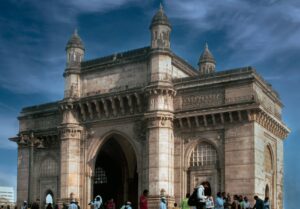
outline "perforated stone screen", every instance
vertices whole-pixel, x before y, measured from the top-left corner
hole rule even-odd
[[[104,169],[100,167],[97,167],[95,170],[94,184],[103,184],[107,183],[107,178],[106,173]]]
[[[217,162],[217,153],[214,147],[211,145],[207,143],[199,143],[194,149],[191,155],[190,160],[190,166],[193,167],[209,165],[215,165]]]

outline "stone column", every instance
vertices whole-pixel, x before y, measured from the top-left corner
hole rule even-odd
[[[162,190],[167,197],[170,207],[174,201],[174,146],[173,127],[172,129],[173,121],[172,123],[173,115],[171,114],[168,115],[164,114],[154,114],[152,115],[148,115],[148,148],[149,156],[148,154],[149,162],[148,170],[149,190],[149,209],[159,208],[159,202]]]
[[[76,111],[72,107],[74,106],[66,104],[62,104],[63,114],[63,119],[62,123],[60,127],[60,137],[61,141],[60,148],[60,160],[61,158],[60,167],[60,202],[69,203],[71,198],[77,198],[80,204],[82,195],[80,185],[81,187],[80,180],[80,161],[81,141],[83,128],[78,123]]]
[[[17,185],[17,205],[19,209],[22,205],[24,200],[28,201],[28,192],[29,168],[29,147],[19,143],[18,146],[18,166]]]
[[[152,82],[147,88],[149,104],[148,110],[144,117],[147,119],[147,130],[148,164],[148,174],[149,196],[148,205],[149,209],[155,209],[159,208],[160,195],[166,196],[169,206],[172,207],[174,200],[174,145],[173,122],[174,115],[173,114],[173,98],[175,94],[171,83],[159,83],[161,82],[154,83]]]

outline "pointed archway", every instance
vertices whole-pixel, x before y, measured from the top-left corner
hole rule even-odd
[[[138,184],[137,165],[137,161],[136,156],[134,150],[129,142],[125,138],[120,135],[114,134],[107,138],[103,144],[100,148],[97,155],[94,167],[93,190],[93,196],[100,195],[102,196],[104,202],[108,201],[109,199],[113,198],[116,204],[116,208],[120,208],[124,202],[128,200],[132,202],[133,207],[137,207],[138,199]]]

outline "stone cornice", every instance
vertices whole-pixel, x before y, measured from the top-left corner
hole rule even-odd
[[[48,148],[53,147],[58,147],[59,144],[58,131],[57,129],[53,129],[49,130],[40,130],[28,131],[20,132],[17,137],[10,138],[10,140],[15,142],[20,146],[25,147],[32,146],[38,149]]]
[[[244,122],[255,122],[259,124],[276,136],[281,139],[285,139],[290,131],[284,123],[268,113],[260,105],[256,104],[250,105],[240,105],[224,108],[212,108],[209,110],[201,110],[185,112],[177,113],[175,115],[175,127],[181,129],[205,127],[216,127],[221,125],[225,126],[231,124],[239,123]]]
[[[185,89],[190,88],[200,87],[212,85],[223,84],[230,82],[237,82],[235,81],[254,79],[254,75],[252,74],[256,71],[251,67],[244,67],[246,68],[242,68],[225,71],[216,72],[214,73],[201,76],[188,77],[184,78],[176,79],[173,80],[174,86],[177,90]]]
[[[252,121],[256,122],[269,131],[276,136],[281,139],[286,139],[291,130],[281,121],[280,121],[275,117],[271,115],[267,112],[260,108],[260,109],[253,110],[249,111],[250,116],[249,120]]]
[[[54,102],[43,104],[27,107],[23,108],[18,118],[18,119],[22,119],[33,115],[39,116],[43,116],[52,115],[57,113],[59,109],[58,110],[59,104],[58,106],[59,102],[57,101],[55,102]]]

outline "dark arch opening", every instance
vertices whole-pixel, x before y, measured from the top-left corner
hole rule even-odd
[[[138,204],[138,186],[137,163],[135,153],[130,143],[124,138],[118,135],[114,135],[107,140],[101,148],[98,154],[95,165],[93,187],[93,196],[101,195],[104,203],[113,198],[115,202],[116,208],[120,208],[127,200],[131,201],[133,208],[137,208]]]

